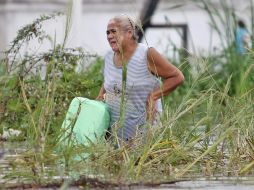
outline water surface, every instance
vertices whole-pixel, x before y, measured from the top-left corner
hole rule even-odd
[[[171,184],[161,184],[157,186],[149,187],[151,186],[133,186],[133,185],[121,187],[113,188],[109,189],[117,189],[115,190],[126,189],[148,190],[151,189],[158,190],[162,189],[177,190],[204,190],[202,189],[209,190],[254,190],[254,177],[218,177],[216,178],[204,178],[188,179],[185,181],[181,181]],[[10,184],[14,184],[17,182],[22,182],[22,179],[18,179],[14,176],[10,177],[10,176],[6,179],[3,177],[10,175],[16,167],[11,164],[14,159],[18,164],[20,155],[24,152],[29,150],[26,149],[26,142],[0,142],[0,190],[4,185],[6,183]],[[52,190],[56,188],[36,188],[43,190]],[[81,189],[74,187],[71,188],[69,187],[65,189],[76,190]],[[55,180],[60,178],[63,176],[55,176]],[[94,188],[97,189],[105,189],[103,188]]]

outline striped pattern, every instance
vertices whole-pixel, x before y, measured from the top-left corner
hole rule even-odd
[[[146,122],[146,104],[147,98],[151,91],[152,91],[160,85],[160,83],[158,79],[149,72],[147,65],[147,53],[148,47],[142,44],[138,44],[137,48],[127,65],[127,82],[125,98],[126,100],[126,106],[125,119],[123,127],[118,131],[118,137],[123,140],[127,140],[131,138],[135,137],[138,131],[138,127],[142,125]],[[106,103],[108,104],[111,115],[111,120],[110,122],[112,128],[114,125],[118,121],[120,113],[121,96],[122,84],[122,68],[115,65],[113,61],[114,54],[112,50],[106,54],[105,58],[104,73],[104,87],[106,91]]]

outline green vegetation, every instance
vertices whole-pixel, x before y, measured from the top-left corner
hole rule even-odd
[[[103,79],[102,72],[103,59],[84,52],[81,48],[69,49],[60,44],[54,44],[52,49],[45,53],[33,55],[25,55],[22,59],[16,56],[24,43],[32,39],[40,39],[41,43],[49,38],[42,29],[43,20],[52,19],[61,14],[48,16],[44,16],[19,31],[0,66],[0,132],[9,128],[22,130],[22,136],[10,140],[16,142],[24,142],[27,150],[14,159],[10,158],[11,172],[4,172],[6,181],[14,179],[23,182],[41,184],[46,184],[56,182],[53,176],[70,176],[63,188],[69,184],[77,184],[85,186],[89,186],[88,180],[92,177],[111,184],[125,184],[139,182],[158,182],[182,179],[189,179],[194,176],[242,176],[253,175],[254,157],[254,124],[253,87],[254,82],[253,51],[243,57],[235,53],[234,44],[234,37],[230,35],[222,36],[221,42],[226,43],[220,54],[202,58],[190,56],[182,62],[180,68],[185,74],[185,83],[169,96],[164,99],[164,113],[157,128],[149,128],[147,136],[142,139],[136,139],[133,146],[123,146],[116,150],[111,142],[104,141],[87,145],[70,146],[59,150],[61,143],[60,139],[63,132],[60,128],[70,102],[75,97],[80,96],[95,99]],[[233,22],[226,22],[231,10],[226,8],[228,4],[223,4],[225,10],[222,14],[204,1],[199,1],[210,17],[215,30],[220,33],[219,26],[221,22],[231,24],[226,29],[227,33],[232,33],[234,28]],[[46,65],[45,79],[41,77],[39,73],[32,69],[40,65]],[[76,71],[78,65],[89,60],[90,66],[80,72]],[[86,176],[86,180],[75,183],[71,179],[85,179],[79,176]],[[81,156],[86,153],[83,159],[74,159],[77,155]],[[219,71],[215,69],[218,65],[223,68]],[[63,184],[60,180],[58,185]]]

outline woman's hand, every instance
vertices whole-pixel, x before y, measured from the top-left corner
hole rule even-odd
[[[104,98],[104,94],[102,95],[98,95],[96,98],[96,100],[100,101],[104,101],[105,99]]]

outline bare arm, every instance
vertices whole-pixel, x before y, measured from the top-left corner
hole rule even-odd
[[[101,87],[98,95],[96,99],[97,100],[103,101],[104,100],[104,96],[105,92],[106,92],[104,86],[104,82]]]
[[[151,72],[156,75],[162,78],[163,83],[162,86],[154,90],[149,96],[147,101],[148,103],[148,113],[151,113],[150,114],[149,118],[154,112],[155,107],[154,105],[156,101],[157,100],[163,96],[167,95],[174,90],[181,84],[183,83],[184,79],[184,77],[181,71],[176,67],[172,64],[158,52],[153,48],[149,48],[148,53],[148,67],[150,71]]]

